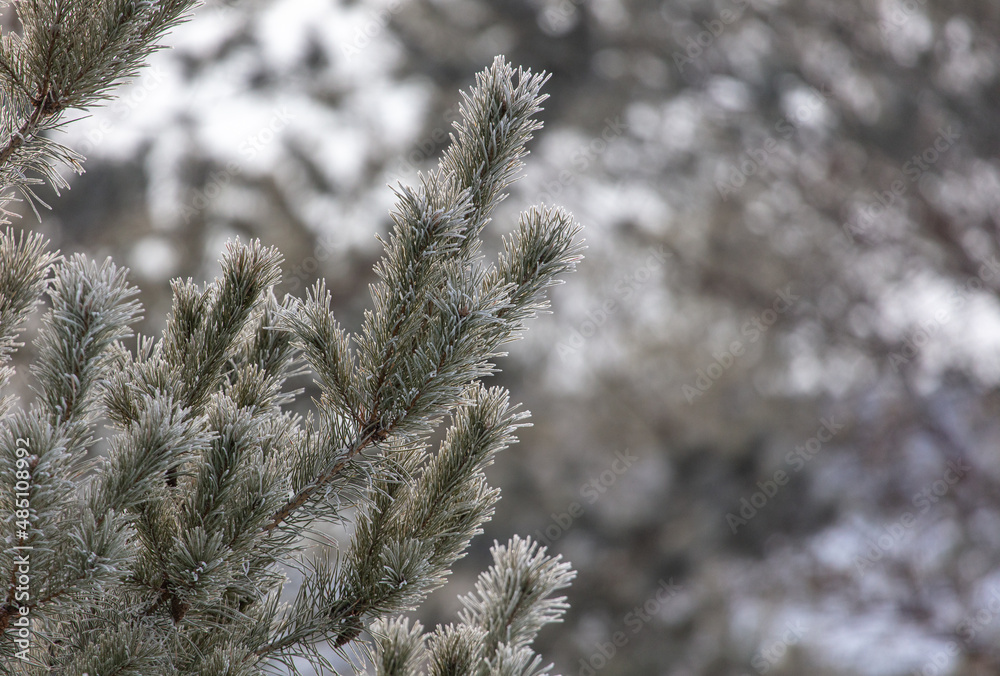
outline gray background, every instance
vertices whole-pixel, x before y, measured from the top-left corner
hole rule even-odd
[[[551,72],[542,133],[533,141],[526,171],[490,228],[492,247],[527,204],[542,201],[566,205],[585,226],[589,249],[578,273],[553,293],[553,313],[534,322],[495,377],[532,411],[534,424],[489,472],[504,493],[496,514],[446,587],[433,595],[419,616],[428,624],[453,620],[456,598],[488,563],[488,545],[516,533],[540,536],[579,570],[565,623],[544,630],[538,647],[563,675],[1000,674],[1000,502],[998,457],[1000,146],[1000,6],[987,0],[876,2],[561,0],[351,2],[282,0],[205,4],[117,100],[68,126],[59,138],[88,156],[87,170],[41,219],[23,218],[64,251],[116,257],[144,290],[145,332],[158,333],[169,308],[168,278],[213,276],[226,238],[260,238],[286,254],[284,292],[299,293],[321,275],[333,290],[339,320],[358,328],[393,198],[387,184],[411,180],[443,150],[461,89],[500,52],[518,65]]]

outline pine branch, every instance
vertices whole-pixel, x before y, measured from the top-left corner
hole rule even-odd
[[[169,367],[180,370],[178,398],[196,413],[201,411],[211,393],[217,389],[222,381],[226,363],[235,356],[239,346],[237,341],[246,329],[254,310],[269,291],[280,279],[281,256],[274,248],[263,248],[257,240],[246,246],[232,245],[222,260],[223,276],[202,293],[191,284],[175,285],[174,312],[164,337],[162,355]]]
[[[417,189],[402,188],[362,332],[351,336],[334,320],[328,291],[321,282],[303,300],[274,298],[281,255],[257,242],[232,244],[222,258],[222,277],[205,286],[174,280],[172,312],[161,338],[140,336],[133,351],[122,345],[140,311],[124,270],[78,256],[60,260],[35,236],[0,235],[0,386],[8,378],[19,329],[46,290],[52,302],[37,341],[37,403],[0,417],[0,508],[17,518],[0,520],[5,542],[31,548],[31,594],[21,599],[18,549],[0,549],[0,630],[29,612],[38,643],[22,651],[8,632],[0,634],[3,673],[256,675],[301,658],[330,669],[322,644],[349,660],[348,647],[370,653],[362,632],[372,630],[378,673],[540,675],[543,670],[530,645],[541,625],[560,619],[565,600],[550,597],[573,577],[567,566],[520,539],[494,549],[495,567],[482,577],[459,622],[426,635],[421,626],[387,618],[414,608],[439,587],[492,512],[500,493],[485,481],[485,469],[526,422],[504,389],[481,386],[501,345],[519,334],[526,319],[545,307],[544,291],[579,260],[578,227],[562,210],[529,209],[495,267],[483,263],[478,235],[516,172],[535,121],[543,78],[512,69],[499,59],[466,97],[456,136],[438,171],[422,178]],[[29,96],[40,77],[64,104],[69,84],[92,96],[105,95],[107,75],[100,61],[134,26],[184,2],[132,5],[119,23],[81,10],[78,0],[25,1],[25,38],[4,38],[0,61],[0,97]],[[316,558],[295,564],[316,523],[348,521],[355,525],[342,549],[327,544]],[[313,372],[320,394],[305,418],[289,410],[299,393],[286,385],[302,363]],[[100,416],[113,424],[104,459],[89,465],[82,461]],[[304,581],[291,605],[281,605],[285,564],[300,567]],[[428,437],[447,416],[449,426],[436,453],[427,451]],[[71,68],[58,60],[63,52],[78,54]]]
[[[39,235],[26,235],[22,232],[17,238],[9,227],[0,232],[0,417],[6,413],[13,402],[13,398],[1,394],[15,371],[6,365],[21,343],[16,340],[23,324],[46,290],[48,274],[58,256],[45,251],[46,241]]]
[[[548,557],[530,538],[523,540],[515,536],[504,546],[495,543],[491,551],[495,563],[488,572],[481,574],[474,594],[459,598],[466,609],[460,613],[461,624],[439,627],[428,639],[430,658],[430,674],[441,676],[455,676],[473,674],[492,676],[501,674],[534,675],[543,672],[541,661],[529,648],[539,629],[546,624],[559,621],[566,608],[565,597],[550,598],[552,594],[568,586],[576,574],[558,557]]]
[[[468,226],[462,248],[467,255],[473,253],[478,246],[478,236],[494,209],[506,196],[503,191],[516,179],[526,154],[525,145],[542,125],[535,117],[548,95],[540,94],[540,89],[550,77],[546,73],[534,74],[520,68],[516,71],[499,55],[490,68],[477,76],[476,84],[471,93],[463,92],[460,104],[460,119],[451,143],[440,164],[440,171],[449,178],[458,191],[468,191],[473,211],[467,216]]]
[[[59,127],[62,114],[70,109],[85,110],[108,98],[113,87],[124,78],[133,76],[157,47],[156,42],[195,5],[195,0],[112,0],[96,3],[85,0],[24,0],[15,5],[22,25],[21,33],[7,32],[0,41],[0,189],[0,211],[6,221],[9,214],[4,207],[14,198],[10,190],[16,190],[34,207],[36,202],[45,205],[33,191],[33,186],[47,182],[58,192],[69,185],[58,171],[64,164],[81,173],[83,157],[42,135]]]
[[[483,654],[489,659],[503,644],[516,650],[533,642],[539,629],[546,624],[560,621],[568,606],[565,597],[550,598],[552,594],[569,586],[575,574],[567,563],[561,562],[561,556],[547,557],[545,547],[540,547],[529,538],[523,540],[516,536],[505,546],[495,544],[491,551],[495,564],[476,582],[475,593],[459,598],[465,609],[460,614],[462,625],[484,628]]]
[[[49,292],[52,308],[46,317],[43,329],[38,339],[39,358],[33,369],[44,408],[56,425],[64,425],[84,418],[95,397],[94,384],[102,380],[109,366],[109,349],[114,343],[131,335],[129,325],[139,320],[139,303],[130,299],[138,294],[138,289],[127,284],[124,271],[108,260],[100,267],[77,254],[60,267]]]
[[[377,676],[417,676],[420,667],[426,658],[426,640],[421,623],[415,621],[411,628],[408,619],[397,618],[387,623],[377,625],[371,629],[376,643],[376,657],[375,664]]]
[[[510,244],[498,270],[484,270],[476,264],[479,231],[520,166],[525,144],[539,124],[530,117],[539,110],[539,89],[546,78],[518,70],[517,74],[500,58],[464,99],[463,119],[438,172],[422,177],[419,189],[400,188],[393,234],[385,245],[386,255],[375,267],[381,282],[372,288],[375,309],[367,313],[357,351],[358,377],[349,381],[355,355],[334,324],[327,325],[322,336],[299,335],[304,345],[326,338],[333,349],[329,355],[306,349],[321,376],[321,386],[341,415],[355,422],[359,429],[336,446],[338,460],[290,499],[266,528],[272,531],[310,501],[313,495],[333,481],[369,444],[386,440],[390,435],[417,436],[428,433],[444,414],[462,403],[466,386],[494,370],[488,359],[501,354],[494,349],[519,331],[524,320],[544,305],[542,293],[560,273],[571,271],[579,259],[578,228],[567,213],[557,210],[531,210],[522,220],[521,231]],[[309,311],[322,316],[318,286]]]

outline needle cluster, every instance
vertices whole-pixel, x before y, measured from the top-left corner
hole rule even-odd
[[[283,260],[276,249],[233,241],[221,260],[222,276],[207,284],[174,280],[172,309],[162,336],[130,338],[141,311],[123,268],[48,252],[40,236],[0,232],[0,388],[8,388],[19,337],[36,304],[48,299],[31,374],[36,398],[22,406],[11,394],[0,401],[0,674],[245,676],[293,670],[302,658],[331,671],[330,649],[357,665],[372,664],[379,674],[538,675],[546,671],[530,646],[541,625],[558,620],[567,606],[553,595],[567,586],[575,573],[529,540],[514,539],[493,549],[494,564],[467,599],[458,623],[428,631],[401,618],[440,586],[492,512],[500,491],[487,485],[484,470],[527,421],[504,389],[480,383],[531,317],[546,306],[545,292],[580,259],[579,226],[561,208],[526,209],[496,262],[486,261],[479,236],[519,170],[540,109],[544,77],[513,68],[499,57],[464,97],[460,122],[438,169],[397,190],[394,224],[371,290],[373,301],[358,333],[347,332],[335,319],[322,281],[301,298],[276,298]],[[6,60],[4,115],[34,115],[33,92],[47,92],[43,110],[102,95],[101,79],[75,79],[70,62],[35,63],[18,51],[72,39],[83,44],[100,34],[141,51],[145,34],[118,35],[109,17],[58,13],[74,3],[26,3],[42,22],[19,37],[5,36],[0,64]],[[161,27],[187,5],[127,2],[127,11]],[[299,414],[289,377],[311,371],[318,392],[307,415]],[[315,556],[302,553],[332,523],[351,525],[343,542],[326,541]],[[291,602],[281,603],[288,565],[299,568],[303,581]],[[119,53],[121,74],[132,67],[131,47]],[[88,454],[98,435],[106,439],[106,454]],[[443,441],[432,450],[428,438],[446,424]],[[64,35],[71,22],[88,30]],[[12,153],[29,152],[27,136]]]

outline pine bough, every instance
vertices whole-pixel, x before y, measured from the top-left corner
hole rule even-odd
[[[577,224],[560,208],[527,209],[496,263],[486,264],[479,235],[517,174],[540,107],[544,77],[512,68],[499,57],[463,99],[460,121],[437,170],[419,177],[417,187],[401,187],[363,328],[352,336],[338,325],[322,281],[302,299],[275,297],[282,257],[258,242],[229,244],[220,278],[205,286],[175,279],[172,310],[161,339],[139,336],[132,351],[124,346],[141,311],[123,268],[48,252],[41,236],[0,232],[0,636],[0,674],[233,676],[294,671],[301,658],[331,672],[330,648],[360,669],[369,662],[379,674],[537,676],[547,670],[530,646],[541,626],[561,619],[566,599],[552,596],[575,576],[568,566],[527,539],[493,547],[494,564],[463,602],[459,622],[430,631],[401,617],[441,584],[491,514],[500,493],[485,482],[484,470],[527,422],[502,388],[481,385],[503,348],[545,304],[545,291],[581,258]],[[24,36],[4,35],[0,57],[6,149],[0,149],[2,186],[31,192],[25,169],[40,170],[45,181],[60,185],[53,163],[77,160],[39,135],[65,109],[104,95],[108,79],[132,73],[158,37],[191,3],[117,2],[133,14],[117,33],[114,15],[79,12],[80,2],[25,2],[18,9],[28,13]],[[50,305],[38,331],[32,375],[37,399],[24,407],[9,393],[13,355],[25,322],[44,296]],[[321,393],[306,417],[293,412],[297,392],[285,382],[307,368]],[[304,579],[292,603],[280,603],[287,565],[298,566]],[[330,543],[322,528],[350,521],[349,541]],[[93,63],[58,61],[60,49],[95,55]],[[436,451],[426,441],[445,418],[450,426]],[[107,454],[88,460],[96,435],[106,432]],[[324,538],[321,556],[306,558],[304,548]],[[112,70],[95,75],[87,68],[108,61]],[[32,60],[42,46],[50,62]]]

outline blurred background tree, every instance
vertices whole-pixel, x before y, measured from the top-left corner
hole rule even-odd
[[[86,172],[43,218],[41,229],[60,248],[129,262],[151,319],[166,316],[170,276],[211,277],[221,243],[234,233],[259,238],[285,252],[288,292],[327,278],[342,322],[354,330],[378,246],[370,230],[389,231],[389,184],[432,166],[457,113],[456,92],[500,52],[516,63],[552,73],[546,121],[514,200],[564,204],[585,225],[590,250],[577,278],[554,294],[554,312],[516,345],[498,380],[533,411],[536,424],[490,476],[505,492],[495,518],[449,587],[435,594],[423,622],[442,621],[488,560],[488,543],[517,532],[537,534],[580,570],[566,624],[542,632],[537,647],[565,674],[994,674],[1000,671],[1000,463],[998,459],[1000,151],[1000,6],[987,0],[796,2],[773,0],[665,1],[249,0],[203,5],[119,100],[66,128],[57,138],[87,156]]]

